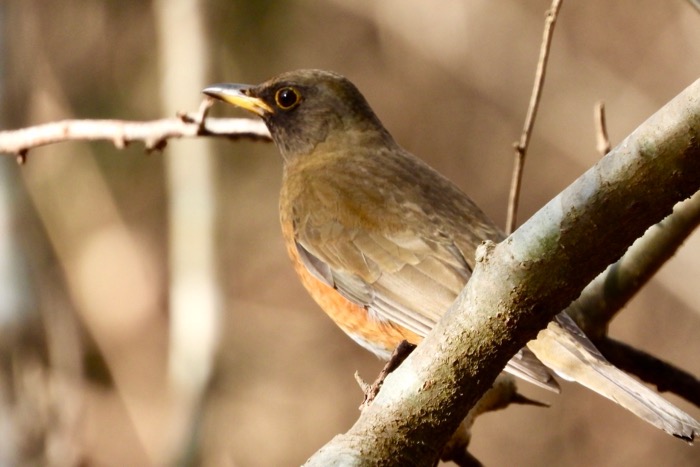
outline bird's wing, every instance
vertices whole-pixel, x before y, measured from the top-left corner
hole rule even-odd
[[[345,227],[327,223],[319,228],[306,224],[306,231],[297,231],[297,248],[303,263],[312,274],[334,288],[349,300],[366,308],[375,319],[392,322],[424,337],[450,306],[468,279],[471,271],[467,263],[454,245],[417,237],[411,232],[406,231],[389,235],[358,230],[350,231]]]
[[[366,308],[374,319],[399,325],[421,336],[425,336],[429,332],[452,303],[469,278],[471,271],[469,264],[456,246],[448,241],[422,237],[415,232],[405,231],[389,234],[372,233],[362,229],[351,229],[327,220],[320,226],[306,222],[303,229],[295,229],[297,251],[303,264],[315,277],[333,288],[350,301]],[[549,370],[527,349],[523,349],[511,359],[505,370],[533,384],[558,392],[559,386]]]
[[[475,248],[489,234],[478,235],[479,217],[484,216],[472,202],[449,182],[413,156],[397,148],[366,156],[381,159],[383,164],[373,167],[372,174],[363,173],[362,161],[340,158],[327,165],[304,166],[297,169],[286,168],[283,198],[292,204],[281,208],[281,212],[289,212],[299,255],[309,271],[350,300],[368,309],[376,319],[390,321],[422,336],[426,335],[452,303],[469,278]]]

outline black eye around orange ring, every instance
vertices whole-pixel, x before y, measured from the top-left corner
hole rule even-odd
[[[278,90],[275,95],[275,101],[278,107],[283,110],[288,110],[294,107],[300,103],[301,99],[301,95],[298,90],[292,87],[285,87]]]

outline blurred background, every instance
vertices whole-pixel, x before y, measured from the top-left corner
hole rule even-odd
[[[276,207],[282,162],[271,143],[171,140],[163,153],[146,155],[138,142],[120,151],[109,143],[65,143],[34,150],[21,168],[11,156],[0,159],[0,465],[131,466],[174,465],[241,466],[296,466],[356,419],[362,395],[353,378],[353,371],[372,381],[383,364],[345,337],[306,295],[289,265],[279,230]],[[419,0],[232,1],[228,0],[81,1],[5,0],[0,3],[0,122],[5,129],[70,118],[155,119],[197,109],[204,85],[225,81],[257,83],[285,70],[308,67],[336,70],[354,80],[398,142],[450,177],[503,226],[512,161],[512,143],[520,137],[549,1]],[[593,105],[602,98],[607,105],[609,134],[613,145],[700,75],[700,14],[686,1],[627,0],[616,2],[564,2],[555,33],[548,77],[525,172],[520,219],[525,219],[596,162]],[[522,392],[553,404],[549,409],[516,407],[478,419],[471,451],[487,465],[581,465],[696,466],[700,452],[642,422],[611,403],[575,385],[564,383],[561,396],[546,395],[522,382]],[[700,320],[697,287],[700,276],[700,239],[694,236],[611,325],[611,334],[700,375]],[[215,115],[244,115],[218,104]],[[697,418],[699,409],[670,397]]]

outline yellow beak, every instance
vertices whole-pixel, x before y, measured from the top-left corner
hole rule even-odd
[[[250,111],[260,116],[274,112],[272,108],[262,100],[256,97],[249,96],[246,92],[252,86],[243,84],[237,84],[221,83],[206,87],[202,92],[207,95],[216,98],[233,105]]]

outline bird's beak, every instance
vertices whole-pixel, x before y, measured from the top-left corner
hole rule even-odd
[[[262,100],[256,97],[249,96],[247,92],[252,86],[243,84],[235,84],[223,83],[209,86],[202,91],[205,94],[257,114],[257,115],[262,116],[273,112],[272,108]]]

